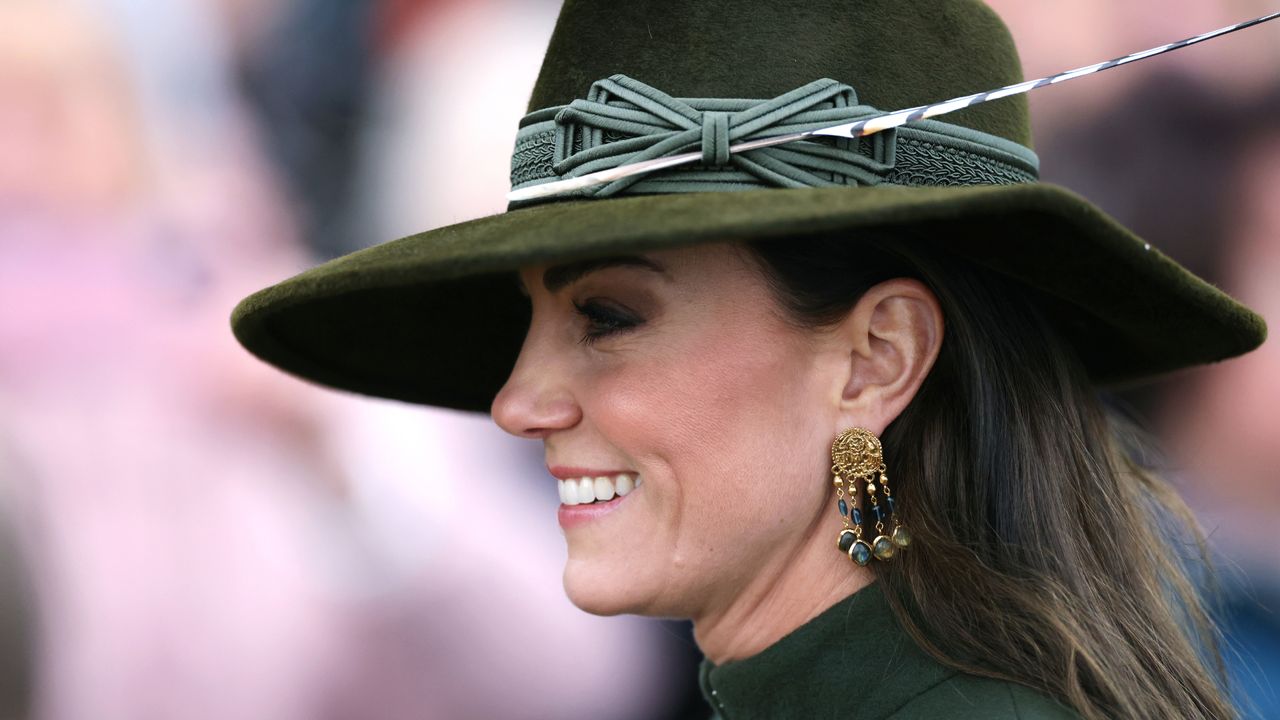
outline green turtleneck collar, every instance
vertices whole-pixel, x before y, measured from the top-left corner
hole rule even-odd
[[[898,626],[877,581],[840,601],[755,656],[718,666],[705,658],[700,665],[700,684],[704,697],[724,719],[815,717],[836,708],[849,708],[843,720],[884,718],[918,694],[956,673],[927,657]]]
[[[1073,718],[1077,716],[1061,705],[1022,686],[961,673],[944,666],[922,651],[899,626],[877,581],[842,600],[754,656],[718,666],[705,658],[700,665],[699,684],[706,700],[723,720],[839,717],[843,720],[884,720],[888,718]]]

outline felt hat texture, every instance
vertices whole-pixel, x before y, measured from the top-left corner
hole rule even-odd
[[[977,0],[629,0],[565,0],[513,153],[513,184],[532,184],[646,157],[703,149],[702,166],[668,169],[605,188],[509,207],[506,212],[393,240],[324,263],[245,298],[232,313],[232,330],[242,344],[260,358],[302,378],[346,391],[484,413],[509,375],[529,325],[529,301],[517,290],[516,271],[523,266],[729,240],[840,234],[856,244],[860,232],[901,229],[1023,284],[1078,351],[1094,381],[1120,382],[1239,355],[1261,345],[1267,329],[1258,315],[1177,264],[1078,195],[1036,179],[1025,96],[1000,99],[892,132],[852,141],[825,139],[727,155],[726,142],[778,134],[781,125],[819,121],[835,114],[898,110],[998,87],[1023,80],[1013,40],[996,14]]]

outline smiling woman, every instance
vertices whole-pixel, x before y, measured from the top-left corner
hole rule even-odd
[[[702,149],[702,166],[659,171],[406,238],[337,259],[246,298],[233,317],[236,336],[262,358],[311,379],[346,389],[439,406],[486,412],[508,433],[541,443],[568,547],[563,586],[573,602],[590,613],[689,618],[705,657],[699,679],[707,701],[724,718],[1227,718],[1215,632],[1190,579],[1203,536],[1173,490],[1134,461],[1143,438],[1104,403],[1109,384],[1235,356],[1257,347],[1266,331],[1258,316],[1152,248],[1070,191],[1036,181],[1024,100],[984,104],[856,141],[821,138],[730,154],[729,143],[856,119],[1021,80],[1016,52],[1000,20],[977,0],[657,1],[570,0],[564,6],[512,157],[512,186],[527,187],[628,162]]]

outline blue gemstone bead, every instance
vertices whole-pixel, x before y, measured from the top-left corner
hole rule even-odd
[[[846,516],[848,513],[848,509],[846,501],[843,499],[838,500],[838,507],[839,511],[842,516]]]
[[[852,508],[852,514],[851,518],[855,524],[862,524],[862,515],[860,509],[855,507],[856,508]]]
[[[849,552],[850,558],[861,566],[865,566],[872,557],[872,551],[870,546],[864,541],[857,541],[851,548]]]
[[[882,508],[877,504],[872,507],[872,509],[876,517],[877,521],[883,521],[884,515]]]
[[[840,534],[838,542],[838,547],[840,551],[847,553],[857,538],[854,533],[846,530]]]
[[[890,513],[895,513],[895,507],[894,498],[890,495],[886,500]]]
[[[893,542],[887,537],[882,535],[877,537],[873,542],[875,557],[881,560],[889,560],[895,554],[896,548]]]

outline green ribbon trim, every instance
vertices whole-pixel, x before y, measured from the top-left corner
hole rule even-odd
[[[876,108],[859,104],[853,87],[828,79],[817,80],[768,101],[718,98],[675,98],[622,74],[593,83],[586,99],[529,113],[521,121],[510,166],[512,190],[653,158],[701,149],[702,164],[637,175],[561,196],[602,198],[622,194],[752,190],[767,187],[803,187],[892,185],[927,186],[1024,183],[1037,181],[1039,164],[1036,153],[1019,144],[996,136],[944,122],[925,119],[859,139],[820,137],[730,155],[729,145],[750,139],[825,127],[880,114]]]

